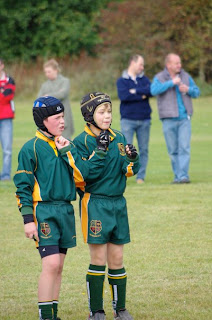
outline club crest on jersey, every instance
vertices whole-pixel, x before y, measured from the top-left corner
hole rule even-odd
[[[46,237],[49,237],[47,236],[51,233],[51,229],[48,223],[44,222],[45,223],[40,223],[41,230],[42,234]]]
[[[99,220],[91,220],[90,225],[90,231],[93,233],[90,235],[95,237],[100,236],[99,233],[101,232],[102,228],[102,222]]]
[[[120,153],[122,156],[125,156],[126,152],[125,151],[125,147],[123,143],[117,143]]]

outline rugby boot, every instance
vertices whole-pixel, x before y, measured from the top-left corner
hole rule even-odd
[[[88,317],[88,319],[86,320],[106,320],[105,314],[104,311],[100,311],[98,312],[97,312],[93,315]]]
[[[127,310],[126,309],[124,310],[120,310],[116,312],[114,316],[114,320],[133,320],[132,316],[131,316]]]

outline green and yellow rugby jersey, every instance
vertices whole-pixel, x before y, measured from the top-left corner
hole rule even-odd
[[[86,179],[86,184],[83,190],[79,187],[82,191],[98,195],[114,196],[118,196],[123,194],[126,187],[126,178],[135,175],[138,171],[140,167],[139,160],[139,156],[132,160],[126,156],[125,147],[127,143],[125,138],[123,134],[118,131],[113,129],[109,129],[110,133],[110,137],[111,141],[108,150],[105,161],[104,168],[101,173],[100,176],[94,179],[91,176]],[[84,131],[78,136],[73,141],[77,148],[79,153],[83,159],[88,159],[96,147],[96,136],[91,130],[88,125],[86,125]]]
[[[29,214],[33,212],[33,204],[39,201],[45,201],[49,202],[60,201],[65,201],[69,202],[76,199],[76,188],[74,178],[77,180],[81,187],[86,183],[83,181],[93,174],[95,179],[103,169],[106,152],[98,151],[94,152],[89,161],[85,161],[80,157],[74,144],[71,141],[69,146],[58,151],[53,138],[47,137],[44,133],[39,130],[37,130],[35,137],[26,143],[23,146],[19,153],[18,160],[18,167],[14,177],[14,182],[17,188],[16,194],[19,210],[23,207],[28,207],[28,212],[24,210],[24,214]]]

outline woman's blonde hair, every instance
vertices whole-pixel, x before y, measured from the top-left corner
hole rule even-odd
[[[61,70],[58,63],[55,59],[52,59],[48,60],[48,61],[44,63],[43,68],[49,67],[53,68],[53,69],[58,71],[59,73]]]

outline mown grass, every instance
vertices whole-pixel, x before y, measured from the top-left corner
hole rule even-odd
[[[148,171],[145,184],[140,186],[135,183],[135,177],[129,179],[125,195],[127,199],[131,233],[131,243],[125,246],[125,266],[128,272],[127,305],[135,320],[212,320],[211,267],[212,259],[211,255],[212,167],[212,97],[198,99],[194,101],[195,112],[192,122],[192,135],[190,176],[192,183],[188,185],[171,185],[172,173],[156,108],[156,100],[152,99],[153,114],[150,143]],[[40,258],[34,247],[34,242],[24,237],[22,219],[18,211],[14,194],[15,188],[12,182],[0,182],[0,202],[1,212],[0,216],[1,264],[0,316],[2,320],[38,320],[37,305],[37,282],[40,270]],[[74,204],[76,215],[78,246],[68,252],[65,265],[60,301],[60,309],[59,316],[64,320],[85,320],[88,313],[85,283],[85,276],[89,261],[89,256],[87,247],[82,240],[78,210],[78,200]],[[14,175],[17,165],[17,155],[22,145],[34,135],[36,129],[32,119],[31,110],[33,99],[27,101],[16,99],[16,118],[14,122],[13,165],[12,171]],[[76,131],[75,135],[82,131],[84,124],[81,116],[78,102],[72,102]],[[109,287],[106,280],[105,287],[105,308],[107,315],[107,320],[112,320]],[[113,127],[119,129],[119,114],[118,101],[113,102]]]

